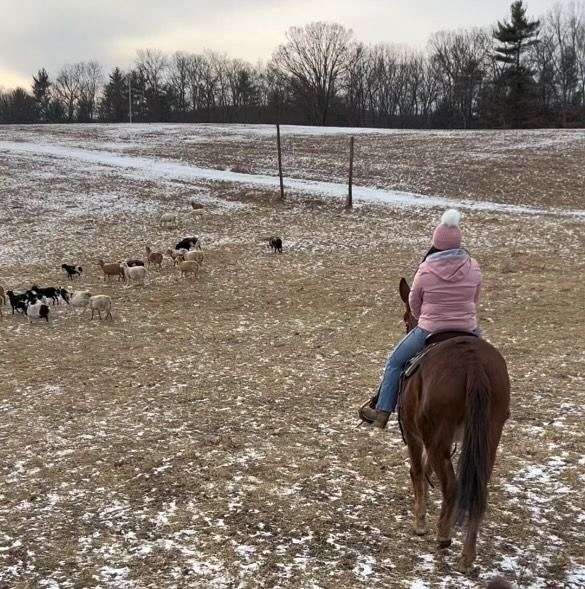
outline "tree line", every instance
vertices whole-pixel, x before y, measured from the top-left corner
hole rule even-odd
[[[336,23],[317,22],[290,29],[268,63],[255,65],[214,52],[195,54],[180,52],[168,55],[153,49],[139,50],[134,65],[128,72],[116,67],[106,77],[99,63],[93,61],[66,65],[52,78],[44,68],[33,77],[31,93],[23,88],[0,92],[0,123],[128,122],[131,113],[134,122],[197,122],[280,123],[410,128],[522,128],[552,126],[585,126],[585,12],[582,4],[568,3],[556,6],[539,20],[529,18],[522,0],[512,3],[510,13],[492,29],[475,29],[440,32],[431,36],[425,50],[417,51],[386,44],[368,45],[354,39],[352,31]]]

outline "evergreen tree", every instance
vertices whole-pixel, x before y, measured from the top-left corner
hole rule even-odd
[[[522,67],[522,55],[538,42],[536,38],[540,29],[540,21],[529,21],[526,15],[526,8],[524,8],[522,0],[517,0],[511,4],[511,22],[498,22],[498,26],[494,33],[494,37],[502,44],[495,49],[497,61],[511,65],[517,70]]]
[[[144,75],[139,70],[134,70],[130,72],[132,99],[132,114],[134,122],[143,122],[147,120],[146,115],[147,106],[146,91],[146,83]],[[126,100],[128,99],[128,95],[126,93]]]
[[[117,66],[109,76],[109,82],[104,88],[103,96],[99,106],[99,116],[101,120],[108,122],[128,122],[128,87],[127,78]]]
[[[5,94],[0,94],[0,123],[34,123],[37,119],[37,110],[35,98],[22,88],[19,87]]]
[[[33,84],[32,88],[38,111],[38,119],[42,122],[48,122],[48,117],[49,105],[51,98],[51,94],[50,89],[52,84],[50,81],[49,76],[46,70],[43,68],[38,71],[37,76],[33,76]]]
[[[529,21],[522,0],[511,3],[511,22],[499,22],[493,33],[494,38],[500,43],[495,49],[495,60],[503,65],[502,74],[498,83],[505,89],[507,101],[505,117],[510,125],[515,128],[523,126],[533,113],[534,103],[534,81],[532,77],[532,72],[523,59],[524,55],[538,42],[537,38],[540,28],[540,20]]]
[[[50,100],[47,111],[47,121],[50,123],[60,123],[65,122],[66,118],[66,110],[65,106],[61,100],[56,98]]]

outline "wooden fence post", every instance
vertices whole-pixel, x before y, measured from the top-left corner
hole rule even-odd
[[[354,148],[354,139],[353,135],[350,139],[350,147],[349,168],[349,172],[348,193],[345,208],[348,209],[352,209],[353,203],[352,195],[353,175]]]
[[[284,201],[284,189],[282,167],[281,141],[280,134],[280,126],[277,122],[276,128],[277,126],[277,140],[278,162],[278,166],[280,185],[280,201]]]

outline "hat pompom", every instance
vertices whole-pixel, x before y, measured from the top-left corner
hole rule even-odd
[[[448,226],[457,227],[459,224],[461,218],[461,214],[458,210],[454,209],[449,209],[443,213],[441,220],[441,224]]]

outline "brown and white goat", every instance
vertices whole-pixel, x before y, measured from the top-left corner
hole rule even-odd
[[[162,253],[158,252],[153,252],[149,246],[146,246],[146,250],[147,266],[153,265],[162,268],[162,263],[164,258]]]

